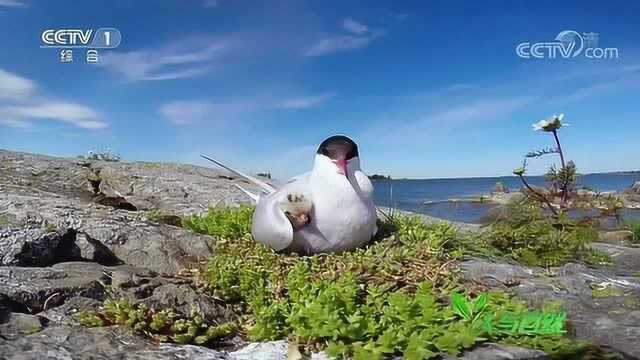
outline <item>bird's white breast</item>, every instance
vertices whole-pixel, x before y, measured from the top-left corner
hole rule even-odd
[[[311,216],[311,223],[305,228],[294,233],[293,248],[303,252],[322,252],[350,250],[365,244],[370,240],[376,230],[376,212],[370,194],[370,183],[364,174],[359,175],[365,177],[366,181],[359,184],[356,176],[351,177],[352,186],[345,176],[337,174],[329,176],[325,174],[319,175],[312,172],[307,179],[309,191],[313,200],[313,210]]]

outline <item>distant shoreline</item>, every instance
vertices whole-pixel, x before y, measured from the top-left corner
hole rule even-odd
[[[372,180],[382,181],[387,180],[406,180],[410,181],[433,180],[448,180],[471,179],[495,179],[514,178],[518,177],[514,175],[483,176],[476,176],[454,177],[445,177],[423,178],[393,178],[390,176],[384,176],[375,174],[368,177]],[[618,175],[622,176],[635,175],[640,175],[640,170],[629,170],[627,171],[597,172],[582,174],[578,174],[578,177],[596,175]],[[540,178],[545,176],[543,173],[538,175],[530,175],[530,177],[535,178]]]

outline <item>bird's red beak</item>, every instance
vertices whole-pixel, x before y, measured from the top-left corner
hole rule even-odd
[[[336,165],[338,168],[338,172],[346,177],[348,177],[347,172],[347,161],[344,159],[339,159],[333,161]]]

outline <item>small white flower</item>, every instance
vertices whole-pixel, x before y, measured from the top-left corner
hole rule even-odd
[[[569,126],[570,125],[562,122],[564,114],[557,115],[555,114],[547,119],[542,120],[532,125],[534,131],[540,130],[550,132],[555,131],[565,126]]]

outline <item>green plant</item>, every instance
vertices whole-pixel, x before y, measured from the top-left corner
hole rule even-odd
[[[253,208],[248,206],[241,206],[235,209],[219,207],[210,208],[208,212],[201,216],[195,214],[183,219],[182,224],[183,227],[198,233],[211,235],[217,237],[228,239],[233,239],[242,237],[250,232]]]
[[[538,201],[545,204],[550,211],[557,216],[564,212],[568,207],[569,195],[574,191],[577,177],[577,173],[575,163],[571,161],[566,162],[563,150],[559,139],[558,132],[560,128],[568,125],[562,122],[564,114],[556,115],[555,114],[551,117],[532,125],[535,131],[539,130],[551,133],[553,136],[556,144],[556,148],[545,148],[529,152],[525,157],[522,167],[515,169],[513,173],[518,176],[529,191]],[[560,159],[560,169],[553,165],[547,173],[546,177],[549,182],[549,187],[546,192],[539,191],[530,186],[525,177],[528,158],[537,158],[551,154],[558,154]],[[553,203],[553,198],[557,195],[561,198],[558,205],[559,211]]]
[[[487,306],[488,296],[487,292],[477,297],[477,299],[472,303],[469,302],[466,297],[458,293],[451,294],[451,301],[454,312],[467,321],[472,323],[476,323],[481,320],[485,310]]]
[[[640,243],[640,221],[634,221],[636,222],[632,222],[628,223],[628,227],[633,233],[633,242],[636,243]]]
[[[518,261],[529,265],[546,266],[557,266],[572,261],[592,263],[605,263],[611,261],[607,255],[590,247],[589,244],[598,238],[597,231],[588,223],[579,222],[571,219],[564,215],[551,218],[545,215],[541,208],[533,201],[509,204],[508,215],[498,220],[480,235],[479,239],[483,247],[490,247]]]
[[[194,312],[186,316],[177,313],[171,310],[164,310],[158,311],[148,308],[145,304],[134,305],[125,299],[109,299],[104,302],[102,309],[97,311],[84,311],[77,313],[76,318],[80,324],[90,327],[118,325],[126,326],[162,342],[170,341],[183,344],[192,343],[202,345],[231,335],[236,327],[232,323],[216,324],[208,324],[201,316]]]
[[[207,224],[194,227],[218,238],[213,245],[214,256],[209,261],[207,273],[209,288],[214,295],[232,304],[243,319],[243,332],[255,340],[280,339],[287,336],[308,350],[324,349],[334,357],[350,357],[356,359],[378,359],[388,355],[402,354],[407,359],[435,358],[440,353],[456,354],[482,341],[520,341],[542,346],[543,339],[552,338],[559,347],[570,342],[560,335],[537,332],[521,333],[496,332],[489,335],[481,324],[489,314],[500,320],[503,313],[528,314],[526,305],[505,295],[492,292],[474,299],[467,318],[448,304],[449,294],[460,291],[452,253],[459,253],[459,234],[447,224],[426,224],[418,217],[390,216],[381,224],[387,236],[381,236],[365,248],[339,254],[322,254],[311,256],[299,256],[295,254],[279,254],[255,242],[249,234],[249,213],[244,213],[245,209],[212,209],[203,219],[191,218],[191,224]],[[461,304],[461,295],[455,295],[455,301]],[[234,216],[224,212],[240,212]]]

